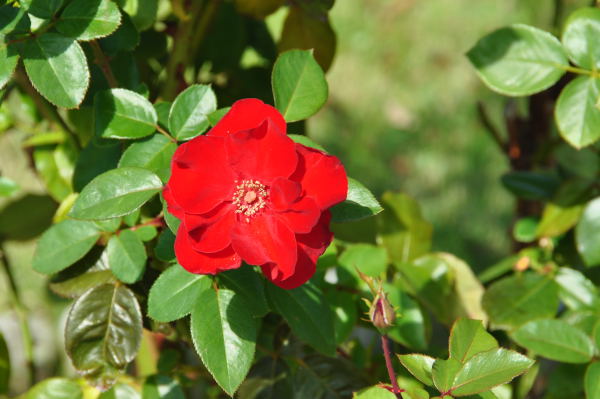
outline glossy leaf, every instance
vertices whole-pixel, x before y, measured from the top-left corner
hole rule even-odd
[[[12,76],[16,68],[19,58],[19,57],[15,50],[6,43],[7,39],[4,35],[0,34],[0,89],[4,87],[8,82]]]
[[[402,364],[413,376],[426,385],[433,386],[432,374],[432,370],[435,360],[434,358],[425,355],[419,354],[407,354],[405,355],[397,355],[399,359]]]
[[[65,338],[65,346],[73,364],[78,371],[95,380],[99,380],[110,385],[119,371],[124,370],[128,363],[132,361],[136,355],[142,338],[142,317],[139,305],[135,296],[126,286],[107,285],[99,286],[88,291],[74,303],[67,319]]]
[[[513,171],[503,175],[501,181],[505,188],[509,190],[513,195],[530,200],[547,200],[551,198],[558,188],[561,180],[553,174],[527,171]]]
[[[358,220],[375,215],[384,210],[379,203],[368,189],[360,183],[352,178],[348,178],[348,193],[345,201],[331,208],[332,217],[332,221],[336,223],[349,222]]]
[[[107,391],[102,392],[96,399],[141,399],[140,393],[133,387],[124,383],[116,383],[112,388]]]
[[[597,102],[600,95],[600,83],[594,78],[581,76],[571,81],[567,85],[561,92],[556,103],[555,114],[556,123],[561,135],[568,143],[577,148],[585,147],[597,141],[600,137],[598,130],[600,127],[600,109],[597,108]]]
[[[93,250],[82,259],[72,266],[53,276],[50,282],[49,287],[53,292],[61,296],[69,298],[76,298],[82,295],[90,289],[108,283],[115,283],[116,279],[110,270],[106,254],[100,247]]]
[[[136,210],[162,189],[162,183],[157,175],[147,170],[134,167],[123,167],[106,172],[93,179],[82,191],[72,208],[70,216],[79,219],[104,219],[123,216]]]
[[[596,37],[600,36],[600,10],[596,8],[587,7],[578,9],[569,16],[564,26],[561,40],[567,54],[572,62],[588,70],[594,70],[600,67],[600,47],[597,42]]]
[[[130,230],[123,230],[118,234],[111,237],[107,245],[108,261],[114,275],[121,281],[128,284],[132,284],[140,279],[144,272],[147,259],[146,250],[141,240],[136,233]]]
[[[587,204],[577,225],[575,231],[577,249],[587,266],[593,266],[600,265],[600,247],[598,239],[598,234],[600,231],[600,198],[596,198]]]
[[[84,396],[80,384],[75,381],[70,380],[66,378],[49,378],[38,383],[29,391],[25,394],[25,399],[82,399]]]
[[[365,388],[358,392],[354,393],[353,399],[395,399],[398,397],[388,390],[384,388],[377,386]]]
[[[223,390],[232,396],[246,376],[253,361],[258,327],[258,322],[247,310],[242,297],[227,289],[208,289],[201,292],[191,314],[191,333],[195,347],[203,363]]]
[[[552,278],[528,272],[521,275],[516,275],[505,278],[492,284],[484,294],[482,304],[490,319],[491,323],[494,328],[510,330],[516,328],[532,319],[548,317],[553,317],[557,311],[559,303],[558,292],[558,287]]]
[[[8,393],[9,384],[11,372],[11,368],[10,359],[8,348],[6,342],[2,333],[0,331],[0,395],[7,395]]]
[[[137,29],[140,31],[147,29],[155,22],[158,9],[158,0],[121,0],[123,10],[129,14]]]
[[[27,74],[36,90],[52,103],[60,107],[71,108],[77,107],[83,100],[89,84],[90,75],[85,54],[77,42],[71,38],[67,38],[55,33],[47,33],[34,37],[26,42],[22,53],[23,61]]]
[[[106,36],[114,32],[120,24],[121,20],[121,14],[116,4],[110,0],[78,0],[70,3],[61,14],[56,26],[57,30],[66,36],[75,38],[78,40],[91,40]]]
[[[119,162],[119,167],[131,166],[147,169],[157,174],[163,182],[167,181],[170,175],[170,165],[172,157],[178,146],[162,134],[156,134],[141,141],[132,143],[125,151]]]
[[[446,360],[440,359],[436,359],[432,368],[432,379],[436,388],[442,393],[448,392],[452,388],[455,378],[463,367],[463,366],[459,361],[452,358]]]
[[[132,139],[141,138],[150,135],[155,131],[158,117],[154,108],[150,102],[143,96],[135,92],[129,90],[117,88],[106,91],[100,92],[95,96],[94,103],[94,109],[95,127],[96,135],[104,138],[127,139]]]
[[[18,191],[19,190],[19,186],[12,180],[2,176],[0,176],[0,197],[8,197],[12,195]]]
[[[531,321],[523,325],[512,334],[512,338],[520,345],[544,357],[566,363],[585,363],[590,361],[594,354],[594,345],[590,338],[582,331],[572,326],[561,320],[545,319],[541,319]]]
[[[295,142],[303,145],[307,147],[313,148],[326,152],[326,151],[323,147],[316,143],[306,136],[302,135],[294,134],[288,134],[288,137],[292,139]]]
[[[568,66],[568,62],[561,44],[554,36],[542,30],[526,25],[517,24],[512,26],[499,29],[482,38],[466,55],[476,69],[478,75],[490,88],[502,94],[513,96],[521,96],[530,95],[541,91],[555,84],[565,72],[564,67]]]
[[[272,76],[272,84],[275,106],[282,114],[287,122],[292,122],[308,118],[314,114],[325,104],[328,94],[328,86],[323,72],[309,50],[290,50],[280,55],[274,66]]]
[[[598,290],[592,281],[588,279],[580,272],[571,268],[561,267],[555,277],[555,280],[559,287],[559,294],[561,299],[568,308],[575,309],[597,309],[599,304],[598,294]]]
[[[284,290],[272,284],[267,284],[267,292],[271,304],[277,312],[283,316],[296,336],[323,354],[331,356],[335,353],[335,332],[332,312],[324,298],[322,292],[313,284],[307,283],[299,287],[291,290]]]
[[[235,292],[238,295],[243,298],[249,311],[256,317],[263,317],[269,310],[265,294],[264,279],[250,266],[245,266],[237,269],[223,272],[218,275],[220,285]]]
[[[142,389],[142,395],[144,399],[186,399],[182,388],[178,381],[166,375],[155,375],[147,378],[144,382]]]
[[[211,87],[207,85],[196,84],[189,87],[177,96],[171,108],[169,116],[169,131],[178,140],[183,141],[191,139],[203,133],[209,126],[208,115],[217,110],[217,102],[216,97]]]
[[[451,392],[452,396],[463,396],[476,394],[490,389],[498,385],[510,382],[514,378],[528,370],[535,362],[520,353],[501,348],[484,352],[476,355],[467,362],[457,374],[452,384]]]
[[[53,226],[44,233],[39,242],[32,262],[34,270],[46,274],[50,274],[55,273],[71,265],[84,256],[93,246],[99,238],[101,233],[93,222],[70,220],[66,220]]]
[[[600,399],[600,363],[594,362],[589,365],[586,371],[584,381],[585,394],[587,399]]]
[[[217,110],[207,115],[207,118],[209,122],[211,127],[214,127],[231,108],[232,107],[226,107],[218,109]]]
[[[21,0],[21,2],[27,8],[27,12],[39,18],[50,19],[54,14],[63,4],[64,0]]]
[[[432,230],[432,225],[423,218],[421,210],[417,202],[412,198],[404,194],[387,192],[382,196],[382,202],[386,210],[378,219],[380,228],[379,233],[383,246],[387,249],[389,255],[392,260],[398,262],[405,262],[410,261],[428,252],[431,248]]]
[[[449,342],[449,347],[450,357],[455,359],[462,363],[464,363],[478,353],[487,351],[498,347],[498,343],[494,337],[486,331],[480,320],[460,319],[455,322],[451,331]]]
[[[555,237],[565,233],[577,224],[583,210],[583,205],[562,206],[551,202],[548,202],[544,208],[542,217],[537,227],[536,234],[538,238],[543,237]]]
[[[200,294],[211,287],[212,280],[208,275],[193,274],[188,272],[179,265],[175,265],[162,272],[158,279],[155,281],[149,293],[148,300],[148,315],[155,320],[162,322],[170,322],[181,318],[190,313],[195,305]]]

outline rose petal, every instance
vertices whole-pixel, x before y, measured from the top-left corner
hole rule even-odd
[[[307,255],[316,262],[319,256],[323,254],[333,239],[333,234],[329,229],[331,217],[330,211],[326,211],[321,214],[320,219],[310,233],[306,234],[298,234],[296,237],[298,244]]]
[[[167,211],[180,220],[182,220],[184,216],[183,209],[177,204],[172,195],[170,188],[166,185],[162,193],[164,199],[167,206]]]
[[[236,219],[234,206],[228,203],[219,206],[207,214],[201,215],[186,214],[184,219],[186,228],[189,235],[191,244],[195,250],[206,253],[212,253],[220,251],[231,245],[231,235]]]
[[[227,147],[231,168],[238,172],[241,179],[255,179],[268,186],[276,177],[289,177],[297,168],[298,156],[296,152],[294,142],[288,137],[281,133],[278,127],[268,119],[257,128],[233,133],[227,136]]]
[[[181,145],[174,154],[172,165],[172,173],[167,185],[170,192],[170,198],[187,213],[200,214],[210,211],[221,202],[232,199],[235,182],[235,177],[228,164],[224,138],[200,136]]]
[[[298,247],[298,254],[297,252],[298,259],[296,267],[296,270],[292,276],[284,280],[277,277],[277,273],[273,278],[274,264],[268,264],[261,266],[264,275],[276,285],[284,289],[291,289],[296,288],[309,280],[314,274],[316,270],[316,262],[311,260],[305,252]]]
[[[296,240],[294,234],[291,229],[276,216],[267,214],[262,214],[251,218],[249,222],[242,221],[238,222],[234,228],[232,238],[232,243],[233,247],[243,260],[252,265],[262,265],[266,263],[273,263],[275,267],[285,279],[293,274],[295,267],[297,258],[296,247]]]
[[[302,186],[297,182],[282,178],[276,178],[273,182],[270,189],[270,197],[272,209],[279,210],[287,210],[292,203],[296,202],[302,193]]]
[[[211,136],[225,136],[231,133],[243,130],[247,130],[255,128],[262,124],[265,120],[270,119],[284,135],[286,131],[286,124],[281,114],[273,107],[264,103],[260,100],[252,98],[236,101],[229,111],[207,134]]]
[[[221,271],[238,268],[241,264],[241,258],[230,246],[221,251],[214,253],[202,253],[194,250],[184,226],[182,224],[177,233],[174,247],[177,259],[180,265],[190,272],[198,274],[215,274]]]
[[[339,159],[331,155],[326,154],[321,151],[297,143],[296,148],[299,156],[298,161],[298,167],[290,179],[296,181],[300,182],[307,196],[313,197],[321,209],[326,209],[345,200],[347,195],[348,185],[347,177],[344,168]]]

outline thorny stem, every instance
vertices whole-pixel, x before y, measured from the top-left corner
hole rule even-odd
[[[395,373],[393,367],[391,357],[391,352],[389,346],[389,338],[384,333],[381,337],[383,350],[387,369],[389,377],[391,381],[393,392],[397,398],[402,399],[401,390],[398,385]]]
[[[118,88],[118,82],[113,73],[108,59],[102,50],[99,44],[96,40],[91,40],[90,44],[95,57],[95,63],[99,66],[103,73],[108,83],[111,88]]]
[[[56,122],[61,128],[70,138],[75,146],[79,149],[81,149],[81,145],[77,136],[66,123],[56,109],[41,96],[36,89],[32,86],[21,67],[18,67],[14,76],[17,83],[32,99],[40,113],[44,116],[45,119]]]
[[[31,385],[35,384],[36,378],[35,365],[33,355],[33,342],[27,318],[25,306],[22,303],[18,287],[12,273],[12,269],[4,248],[0,243],[0,262],[3,266],[9,285],[9,295],[11,298],[15,312],[17,316],[21,331],[26,365],[29,375]]]

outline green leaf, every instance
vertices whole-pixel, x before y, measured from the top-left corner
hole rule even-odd
[[[351,293],[333,289],[325,292],[326,299],[333,311],[334,318],[335,340],[337,344],[342,344],[351,334],[357,322],[358,314],[355,298]]]
[[[182,141],[191,139],[203,133],[209,126],[208,115],[217,110],[217,100],[212,88],[208,85],[203,85],[197,84],[189,87],[177,96],[171,108],[169,115],[169,132],[174,135],[177,140]]]
[[[132,230],[140,239],[141,241],[146,242],[153,240],[158,234],[158,231],[156,227],[151,225],[147,225],[145,226],[140,226]]]
[[[130,15],[133,22],[138,30],[141,31],[147,29],[155,23],[158,7],[158,0],[119,0],[122,6],[124,11]]]
[[[293,378],[293,395],[285,397],[302,398],[350,398],[353,392],[367,385],[368,383],[360,372],[352,363],[346,360],[338,358],[329,358],[314,353],[303,358],[303,362],[299,364]]]
[[[316,113],[326,102],[328,95],[328,86],[322,69],[314,59],[310,51],[298,50],[291,50],[280,55],[275,63],[272,74],[272,86],[275,106],[282,114],[287,122],[292,122],[305,119]]]
[[[587,399],[600,399],[600,362],[592,362],[588,367],[585,374],[584,381],[585,394]]]
[[[535,241],[536,237],[536,232],[538,227],[539,221],[537,218],[531,217],[526,217],[520,219],[516,221],[513,227],[513,236],[517,242],[528,243]]]
[[[207,118],[211,126],[214,127],[231,108],[232,107],[225,107],[223,108],[217,109],[217,110],[207,115]]]
[[[580,272],[571,268],[561,267],[555,276],[555,280],[559,287],[559,294],[561,299],[568,308],[575,309],[588,309],[593,310],[597,309],[599,304],[598,295],[598,290],[594,283],[588,279]]]
[[[123,230],[118,234],[111,237],[107,246],[108,260],[113,274],[121,281],[127,284],[131,284],[139,280],[144,273],[147,259],[146,251],[143,243],[136,233],[130,230]]]
[[[84,256],[93,246],[100,237],[101,233],[94,223],[85,221],[70,220],[66,220],[53,226],[44,233],[40,239],[32,261],[33,269],[41,273],[48,274],[53,274],[71,265]]]
[[[112,388],[107,391],[102,392],[97,398],[98,399],[141,399],[139,392],[133,387],[124,383],[116,383]]]
[[[600,34],[600,10],[596,8],[586,7],[578,9],[569,16],[564,26],[561,40],[565,50],[570,60],[575,64],[583,68],[590,70],[594,70],[600,67],[600,44],[599,46],[596,39]]]
[[[90,75],[85,54],[77,42],[71,38],[67,38],[55,33],[44,33],[26,41],[22,54],[23,60],[27,74],[36,90],[52,103],[60,107],[75,108],[83,101],[89,84]]]
[[[141,138],[150,135],[156,130],[156,126],[158,119],[157,113],[152,105],[146,98],[139,94],[129,90],[117,88],[97,93],[94,100],[94,107],[95,129],[97,136],[108,138],[123,139],[132,139]]]
[[[596,198],[587,204],[577,225],[575,231],[576,242],[578,251],[587,266],[593,266],[600,265],[600,246],[598,240],[598,235],[600,231],[600,198]]]
[[[83,394],[80,383],[64,378],[50,378],[36,384],[31,390],[26,393],[24,399],[83,399]]]
[[[29,194],[16,198],[5,205],[0,210],[0,238],[21,241],[30,240],[43,232],[52,225],[53,216],[57,210],[56,202],[50,196],[40,195]]]
[[[566,87],[562,90],[558,98],[555,109],[555,117],[558,129],[561,135],[568,143],[577,148],[581,148],[594,143],[600,138],[600,134],[598,130],[600,127],[600,111],[597,107],[597,101],[600,96],[600,82],[595,78],[580,76],[568,83]]]
[[[140,35],[133,22],[128,14],[122,14],[122,21],[120,26],[114,33],[107,37],[100,39],[101,46],[105,53],[110,56],[114,56],[121,52],[129,52],[134,50],[138,45],[140,41]]]
[[[488,288],[483,297],[482,304],[490,319],[492,326],[498,329],[511,330],[535,318],[553,317],[559,308],[558,286],[552,278],[529,272],[515,275],[500,280],[494,283]]]
[[[4,35],[0,34],[0,89],[4,87],[8,82],[12,76],[16,68],[19,59],[18,55],[14,49],[14,47],[10,46],[6,43],[7,39]]]
[[[170,165],[172,157],[178,146],[162,134],[156,134],[141,141],[132,143],[125,151],[119,162],[119,167],[124,167],[128,166],[139,167],[150,170],[158,175],[164,183],[168,182],[170,174]]]
[[[516,196],[522,198],[532,200],[549,200],[559,187],[560,180],[555,174],[526,171],[513,171],[503,175],[501,179],[503,186]]]
[[[475,355],[498,347],[498,343],[494,337],[486,331],[480,320],[460,319],[455,322],[451,331],[449,342],[449,347],[450,357],[455,359],[464,364]]]
[[[542,216],[536,230],[536,235],[538,238],[545,237],[555,237],[565,233],[578,223],[583,210],[583,205],[578,204],[570,206],[563,206],[549,201],[544,208]]]
[[[88,290],[103,284],[111,283],[115,283],[116,279],[110,270],[106,252],[100,247],[96,247],[83,258],[72,266],[60,272],[52,277],[50,281],[49,288],[55,293],[61,296],[69,298],[76,298],[82,295]]]
[[[192,274],[179,265],[175,265],[162,272],[158,279],[155,281],[149,293],[148,300],[148,316],[160,322],[170,322],[182,318],[191,312],[200,294],[211,287],[212,280],[208,275]]]
[[[339,264],[346,269],[352,274],[358,276],[356,269],[369,276],[378,277],[386,270],[387,264],[387,254],[384,248],[378,247],[370,244],[361,243],[357,244],[349,245],[339,258]]]
[[[250,266],[243,266],[243,267],[233,270],[223,272],[218,275],[220,285],[233,291],[238,295],[243,298],[246,305],[251,314],[256,317],[262,317],[270,310],[265,295],[264,279]]]
[[[258,321],[249,313],[242,297],[227,289],[208,289],[201,292],[191,314],[191,332],[194,345],[204,364],[221,388],[231,396],[232,396],[246,376],[253,361],[258,329]]]
[[[348,191],[346,200],[343,202],[334,206],[331,210],[332,216],[332,222],[338,223],[355,221],[379,214],[383,209],[379,203],[368,189],[360,183],[352,178],[348,178]]]
[[[20,0],[23,6],[27,7],[27,12],[39,18],[46,19],[50,19],[54,14],[62,5],[64,0]]]
[[[86,147],[80,153],[75,168],[72,181],[74,190],[79,192],[92,180],[97,176],[109,170],[116,168],[121,154],[121,146],[119,142],[115,140],[98,140],[92,139]]]
[[[97,384],[111,386],[119,372],[124,370],[128,363],[134,359],[140,346],[142,335],[142,317],[139,305],[134,294],[126,287],[105,284],[91,289],[75,301],[68,316],[65,331],[65,346],[74,366],[79,372],[90,378]]]
[[[476,44],[466,55],[476,69],[478,75],[491,89],[503,94],[511,96],[527,96],[541,91],[555,84],[565,72],[564,67],[569,65],[560,42],[552,35],[539,29],[525,25],[517,24],[509,27],[505,27],[497,30],[479,40]]]
[[[308,283],[291,290],[284,290],[272,284],[267,284],[267,292],[271,304],[276,311],[283,316],[296,336],[323,354],[333,357],[336,348],[333,315],[319,288],[312,284]]]
[[[295,142],[303,145],[307,147],[314,148],[324,152],[326,152],[326,151],[323,147],[316,143],[306,136],[302,135],[294,134],[288,134],[288,137],[292,139]]]
[[[11,368],[10,359],[8,348],[6,342],[2,333],[0,331],[0,395],[7,395],[8,393],[9,384],[11,372]]]
[[[144,169],[133,167],[123,167],[106,172],[93,179],[82,191],[69,214],[73,217],[79,219],[107,219],[126,215],[136,210],[162,189],[162,181],[153,173]]]
[[[156,246],[154,252],[157,258],[163,261],[168,262],[175,260],[176,256],[174,248],[175,238],[175,234],[169,229],[167,229],[162,231],[160,235]]]
[[[388,390],[384,388],[377,386],[365,388],[357,392],[353,395],[353,399],[395,399],[398,397]]]
[[[456,377],[463,366],[459,361],[452,358],[446,360],[440,359],[435,360],[432,369],[432,379],[435,386],[441,393],[448,392],[451,388]]]
[[[427,350],[428,335],[427,326],[428,320],[424,311],[415,300],[414,300],[403,290],[398,288],[397,284],[393,286],[389,284],[384,284],[384,290],[387,294],[390,302],[399,315],[391,329],[388,332],[389,337],[407,347],[416,350]]]
[[[413,376],[426,385],[433,386],[432,374],[432,370],[435,360],[434,358],[425,355],[419,354],[407,354],[405,355],[397,355],[399,359],[402,364]]]
[[[121,20],[121,15],[117,5],[112,0],[78,0],[70,3],[61,14],[56,26],[57,30],[66,36],[74,38],[78,40],[90,40],[100,38],[111,34],[119,27]]]
[[[397,262],[408,262],[428,252],[431,248],[432,232],[432,225],[423,218],[419,205],[413,198],[401,193],[385,192],[382,198],[382,202],[387,210],[378,218],[379,228],[379,236],[382,244],[386,248],[391,259]]]
[[[2,176],[0,176],[0,197],[8,197],[12,195],[18,191],[19,190],[19,186],[12,180]]]
[[[512,334],[512,338],[520,345],[544,357],[566,363],[586,363],[590,361],[594,354],[594,345],[590,338],[582,331],[561,320],[545,319],[540,319],[531,321],[523,325]]]
[[[29,33],[31,23],[26,10],[24,7],[14,7],[10,5],[0,6],[0,33],[4,34],[15,33]]]
[[[520,353],[502,348],[498,348],[485,352],[477,354],[467,362],[457,374],[452,384],[451,393],[452,396],[465,396],[480,393],[502,384],[510,382],[514,378],[528,370],[535,362]]]
[[[185,396],[181,386],[175,379],[165,375],[155,375],[147,378],[144,382],[142,389],[142,395],[144,399],[185,399]]]

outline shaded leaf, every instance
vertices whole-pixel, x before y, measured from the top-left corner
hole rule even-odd
[[[0,211],[0,237],[4,239],[19,240],[28,240],[36,237],[47,229],[52,223],[53,216],[57,209],[57,204],[52,198],[46,195],[40,195],[28,194],[24,196],[16,198],[4,206]]]
[[[243,267],[233,270],[223,272],[218,275],[220,285],[233,291],[238,295],[243,298],[249,311],[256,317],[262,317],[270,310],[266,300],[264,282],[263,278],[250,266],[243,266]]]
[[[186,399],[181,385],[174,379],[165,375],[155,375],[147,378],[144,382],[142,389],[142,394],[144,399]]]
[[[156,129],[158,117],[154,108],[150,102],[143,96],[135,92],[124,89],[117,88],[97,93],[94,100],[94,109],[95,129],[96,135],[104,138],[127,139],[141,138],[152,134]]]
[[[10,359],[8,348],[6,342],[2,333],[0,333],[0,395],[7,395],[8,393],[9,384],[11,372],[11,368]]]
[[[75,38],[78,40],[91,40],[106,36],[114,32],[120,24],[121,20],[121,14],[116,4],[110,0],[78,0],[70,3],[61,14],[56,26],[57,30],[66,36]]]
[[[373,216],[384,210],[379,203],[368,189],[360,183],[352,178],[348,178],[348,190],[347,197],[345,201],[331,208],[332,218],[332,222],[336,223],[349,222],[358,220]]]

